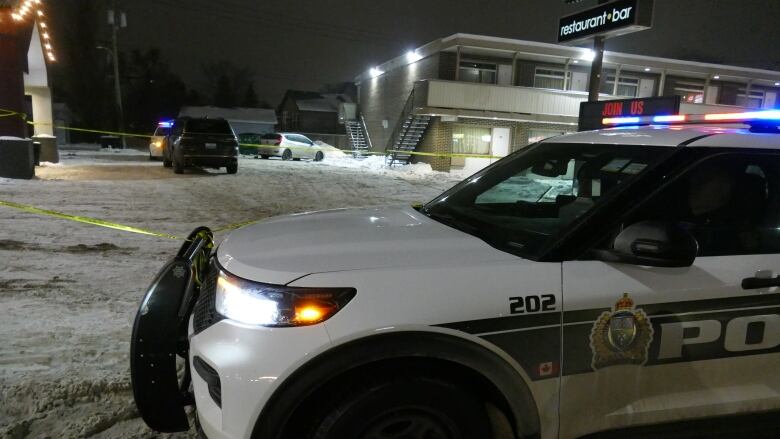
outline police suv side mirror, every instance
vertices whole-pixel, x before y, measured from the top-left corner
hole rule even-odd
[[[687,267],[692,265],[698,253],[699,248],[698,243],[692,235],[678,224],[660,221],[641,221],[627,227],[619,233],[615,239],[611,250],[599,250],[595,252],[597,258],[606,262],[613,262],[662,267]]]

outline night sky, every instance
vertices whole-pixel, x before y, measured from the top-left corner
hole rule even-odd
[[[120,31],[120,50],[159,48],[174,72],[181,76],[189,86],[197,88],[203,62],[225,59],[250,67],[255,75],[255,87],[260,98],[276,105],[287,88],[318,90],[325,84],[352,80],[359,72],[437,38],[460,32],[555,43],[558,17],[595,5],[596,0],[586,0],[576,5],[565,5],[563,0],[280,0],[124,0],[119,2],[127,14],[129,27]],[[637,54],[704,61],[780,70],[780,0],[656,0],[654,29],[607,40],[607,49]],[[73,0],[59,0],[55,8],[73,7]]]

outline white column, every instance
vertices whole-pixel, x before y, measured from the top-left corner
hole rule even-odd
[[[36,135],[44,134],[54,135],[53,122],[53,117],[51,91],[49,87],[26,87],[25,93],[31,96],[32,100],[32,109],[33,113],[30,118],[35,120],[34,133]]]
[[[622,65],[617,65],[615,72],[615,74],[612,93],[613,96],[617,96],[618,90],[618,85],[621,73],[622,67]]]

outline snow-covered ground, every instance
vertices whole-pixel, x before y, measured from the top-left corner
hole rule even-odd
[[[31,214],[0,206],[0,437],[161,437],[147,430],[135,411],[130,385],[128,356],[131,325],[139,302],[154,274],[177,249],[180,242],[130,233]],[[0,179],[0,200],[25,204],[75,215],[88,216],[183,237],[198,225],[220,226],[289,213],[352,206],[424,202],[456,183],[462,176],[433,172],[427,164],[390,169],[384,168],[382,156],[359,161],[330,155],[321,163],[241,158],[238,175],[227,175],[222,171],[189,170],[178,176],[158,162],[149,161],[144,151],[95,151],[85,147],[61,151],[61,163],[37,167],[37,178],[29,181]]]

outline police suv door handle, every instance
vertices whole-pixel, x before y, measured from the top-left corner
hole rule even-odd
[[[780,276],[774,277],[761,277],[757,276],[755,277],[750,277],[743,279],[741,285],[743,290],[759,289],[761,288],[778,287],[780,286]],[[756,273],[758,275],[761,273]]]

